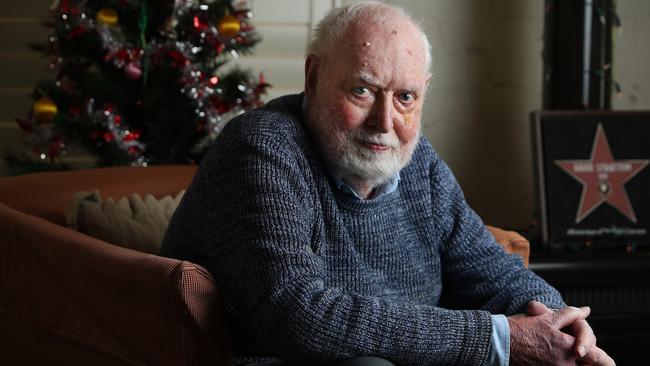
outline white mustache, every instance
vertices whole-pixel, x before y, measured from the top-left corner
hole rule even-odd
[[[350,137],[360,141],[366,143],[384,146],[392,148],[397,148],[401,146],[401,143],[397,137],[393,135],[377,134],[372,134],[362,131],[357,130],[352,133]]]

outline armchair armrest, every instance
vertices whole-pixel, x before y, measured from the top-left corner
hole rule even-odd
[[[512,231],[508,231],[492,226],[486,225],[487,229],[491,232],[495,239],[504,249],[508,253],[513,253],[519,255],[523,258],[524,264],[527,268],[529,264],[530,248],[530,244],[528,240],[516,232]]]
[[[96,239],[0,204],[0,328],[5,336],[0,344],[0,353],[7,364],[40,364],[69,360],[73,363],[100,365],[181,365],[226,364],[229,354],[222,328],[217,301],[217,290],[211,275],[203,268],[195,264],[125,249]],[[33,350],[38,343],[38,351]]]

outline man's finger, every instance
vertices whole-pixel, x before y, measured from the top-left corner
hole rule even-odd
[[[590,313],[590,307],[584,307],[580,308],[569,306],[561,309],[549,315],[551,317],[553,325],[554,325],[560,329],[564,328],[572,324],[576,321],[580,319],[585,319]]]
[[[585,319],[580,319],[571,324],[569,331],[574,335],[576,339],[574,349],[579,358],[584,357],[596,343],[596,338],[592,329]]]
[[[545,304],[535,300],[532,301],[530,301],[527,305],[527,309],[526,314],[529,315],[533,316],[538,315],[542,315],[549,312],[553,311],[547,308]]]
[[[583,363],[595,366],[616,366],[615,361],[601,349],[597,346],[593,346],[585,356],[579,359],[580,363]]]

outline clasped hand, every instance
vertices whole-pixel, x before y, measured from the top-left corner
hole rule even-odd
[[[590,312],[590,307],[579,308],[570,306],[554,311],[537,301],[532,301],[528,303],[526,314],[519,314],[508,318],[510,329],[510,362],[514,365],[583,365],[608,366],[615,365],[614,360],[596,345],[596,337],[586,319]]]

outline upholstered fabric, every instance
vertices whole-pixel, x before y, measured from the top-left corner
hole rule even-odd
[[[530,249],[530,242],[517,232],[504,230],[493,226],[486,225],[487,228],[494,237],[497,242],[504,248],[507,253],[513,253],[522,257],[525,266],[528,267],[529,263]]]
[[[105,364],[196,365],[214,364],[225,355],[226,348],[218,346],[224,341],[219,335],[217,292],[211,275],[198,265],[121,248],[32,216],[20,213],[0,203],[0,328],[3,335],[23,334],[23,336],[3,337],[0,347],[3,362],[7,364],[46,364],[59,363],[64,355],[79,352],[93,358],[84,360],[83,364],[95,364],[94,359],[111,360]],[[51,340],[41,346],[40,338]],[[58,347],[50,349],[52,339]]]

